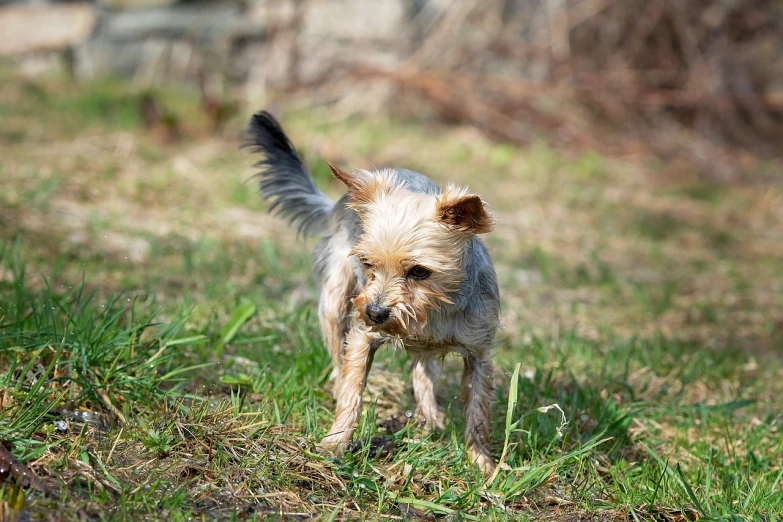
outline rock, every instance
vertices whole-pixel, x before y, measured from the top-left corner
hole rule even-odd
[[[134,9],[154,7],[167,6],[175,4],[178,0],[102,0],[100,4],[113,9]]]
[[[9,56],[35,52],[65,49],[86,41],[92,33],[97,21],[96,12],[89,3],[61,4],[13,4],[0,7],[0,56]]]
[[[418,6],[435,0],[259,0],[212,2],[177,2],[173,0],[102,0],[98,3],[22,3],[0,8],[0,55],[50,50],[54,52],[30,54],[23,64],[30,70],[46,69],[63,61],[60,50],[70,48],[66,64],[72,74],[81,79],[107,75],[128,78],[138,85],[152,85],[180,81],[197,85],[206,91],[224,92],[225,85],[239,86],[235,91],[257,100],[268,90],[281,91],[305,84],[320,85],[321,78],[332,78],[318,97],[323,100],[342,101],[340,111],[348,115],[359,105],[383,106],[395,91],[388,83],[354,88],[352,82],[333,78],[333,70],[358,57],[362,63],[392,68],[398,64],[417,22],[412,19]],[[206,89],[207,84],[216,85],[218,89]]]
[[[116,11],[107,17],[98,36],[102,39],[114,42],[142,41],[147,38],[189,38],[207,41],[204,43],[216,43],[223,39],[238,34],[259,32],[258,24],[246,19],[240,7],[235,5],[217,5],[177,5],[169,7],[162,7]]]
[[[352,40],[399,40],[405,27],[406,9],[405,3],[401,0],[311,0],[305,4],[303,30],[306,35],[324,38]]]
[[[222,71],[232,64],[229,59],[232,51],[237,45],[264,40],[264,27],[259,22],[246,17],[240,6],[231,4],[214,4],[186,5],[177,4],[170,6],[122,10],[106,13],[98,30],[92,39],[77,50],[77,70],[82,77],[109,73],[133,78],[144,83],[154,83],[153,79],[172,78],[195,78],[202,68],[213,71]]]

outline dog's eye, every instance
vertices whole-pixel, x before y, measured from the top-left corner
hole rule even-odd
[[[408,272],[408,277],[417,280],[423,280],[428,278],[432,274],[431,270],[419,265],[412,267]]]
[[[368,270],[372,270],[372,269],[374,266],[365,259],[363,258],[359,260],[364,269]]]

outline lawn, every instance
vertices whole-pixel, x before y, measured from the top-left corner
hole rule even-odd
[[[175,143],[143,125],[139,110],[143,92],[113,80],[75,86],[60,78],[24,80],[3,69],[0,108],[0,436],[15,458],[43,479],[23,488],[9,481],[0,491],[0,509],[8,516],[61,520],[189,519],[640,520],[782,520],[783,511],[783,186],[765,184],[719,185],[703,180],[681,165],[554,150],[542,142],[524,149],[493,143],[472,129],[381,117],[344,119],[324,110],[290,109],[282,119],[321,187],[335,198],[341,194],[323,159],[348,167],[399,166],[424,171],[436,180],[468,184],[495,208],[499,226],[486,239],[496,263],[502,296],[504,329],[499,337],[492,453],[503,465],[492,481],[485,481],[466,460],[461,434],[464,424],[459,397],[459,360],[446,358],[439,397],[448,418],[444,434],[429,434],[409,418],[413,405],[405,353],[388,348],[379,351],[365,396],[365,409],[354,450],[339,459],[317,454],[314,445],[327,430],[333,412],[327,355],[317,325],[315,288],[308,272],[312,240],[298,239],[283,223],[267,215],[252,179],[254,157],[238,148],[250,106],[213,137],[194,93],[167,88],[154,94],[181,123],[183,138]],[[0,457],[0,477],[11,475]]]

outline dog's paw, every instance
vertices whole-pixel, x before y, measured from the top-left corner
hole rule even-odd
[[[330,434],[325,437],[317,444],[316,449],[319,454],[326,455],[332,455],[339,456],[347,447],[349,441],[345,440],[342,434]]]
[[[315,453],[320,456],[329,459],[338,456],[333,450],[332,448],[322,446],[319,442],[315,447]]]
[[[439,415],[432,418],[424,418],[424,425],[427,430],[436,432],[437,433],[441,433],[445,431],[445,426],[442,419]]]
[[[495,470],[496,464],[491,456],[487,453],[476,451],[471,449],[469,452],[470,459],[480,470],[484,475],[488,475],[492,474]]]

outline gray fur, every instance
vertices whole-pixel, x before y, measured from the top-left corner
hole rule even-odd
[[[437,195],[442,193],[442,189],[433,181],[428,177],[418,172],[406,169],[394,169],[398,180],[404,183],[406,188],[412,192],[422,193],[432,195]]]

